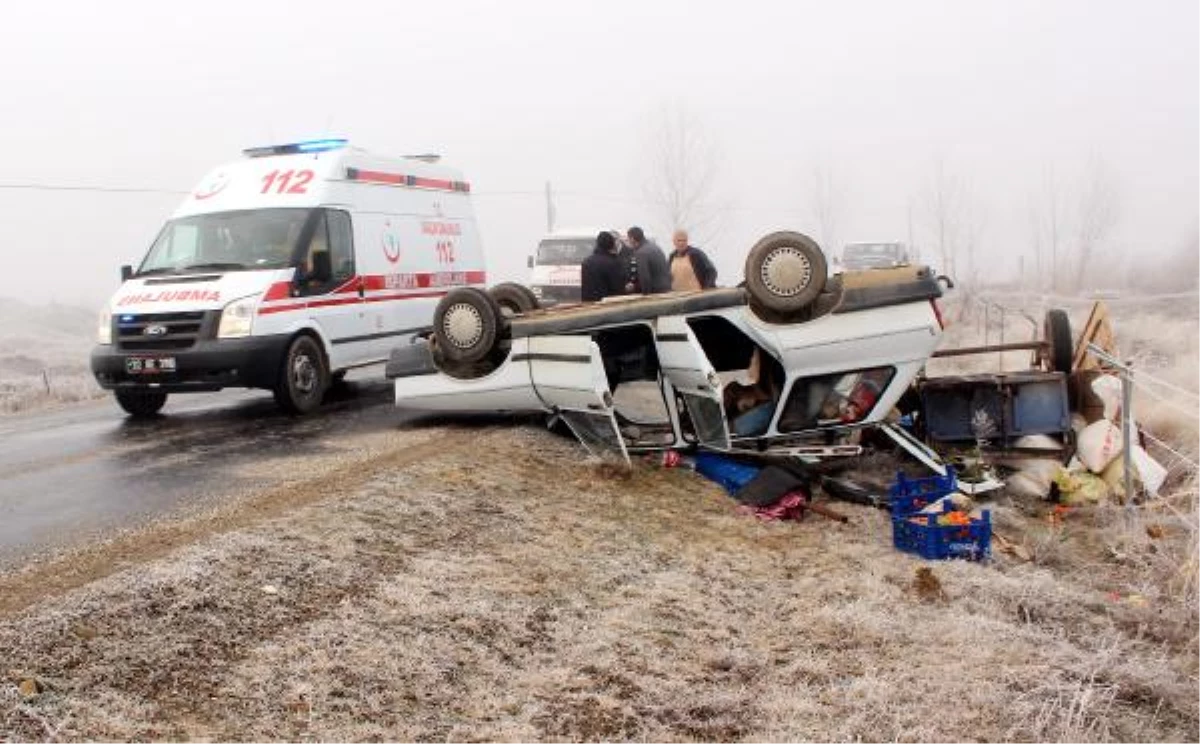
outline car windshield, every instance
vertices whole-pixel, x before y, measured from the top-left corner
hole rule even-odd
[[[901,254],[900,246],[894,244],[887,243],[883,244],[859,244],[851,245],[846,247],[844,253],[845,258],[891,258]]]
[[[596,242],[594,238],[559,238],[542,240],[539,245],[536,262],[540,265],[570,265],[581,264],[586,257],[592,253]]]
[[[280,268],[292,265],[297,242],[311,210],[282,208],[223,212],[189,216],[170,221],[161,232],[139,268],[138,274],[167,273],[206,270],[230,270]]]

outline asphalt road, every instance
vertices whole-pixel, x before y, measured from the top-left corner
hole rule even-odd
[[[378,372],[367,370],[331,391],[325,405],[308,417],[290,417],[278,411],[269,392],[237,390],[170,397],[162,415],[146,422],[129,419],[110,398],[90,404],[0,418],[0,568],[19,566],[38,555],[184,511],[237,492],[270,486],[270,470],[247,476],[245,465],[269,458],[285,467],[303,467],[305,455],[330,449],[330,441],[398,427],[406,418],[392,406],[392,387]]]

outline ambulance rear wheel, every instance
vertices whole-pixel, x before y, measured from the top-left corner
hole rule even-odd
[[[168,393],[160,390],[116,390],[114,394],[119,406],[134,418],[146,418],[156,415],[166,403]]]
[[[437,346],[446,359],[456,363],[471,363],[481,361],[491,353],[499,337],[503,317],[501,309],[493,297],[480,289],[468,287],[459,287],[448,292],[437,305],[434,315],[433,330]]]
[[[769,234],[761,239],[751,248],[745,263],[745,283],[753,304],[768,311],[786,316],[804,310],[818,297],[825,285],[828,270],[825,256],[814,240],[798,232],[782,231]]]
[[[504,282],[489,289],[488,293],[496,302],[504,316],[509,317],[526,313],[538,308],[538,300],[531,290],[525,286],[514,282]]]
[[[295,338],[289,346],[274,392],[275,401],[284,410],[290,413],[305,414],[312,412],[319,406],[329,385],[330,376],[320,346],[311,336],[302,335]]]

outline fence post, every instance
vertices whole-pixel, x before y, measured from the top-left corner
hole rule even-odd
[[[1134,446],[1132,424],[1132,389],[1131,370],[1128,366],[1121,369],[1120,374],[1122,398],[1122,432],[1124,444],[1123,451],[1124,486],[1127,512],[1131,513],[1133,502],[1132,447]]]
[[[49,370],[43,369],[42,373],[46,394],[49,395],[50,393],[50,385],[48,371]]]
[[[999,338],[999,345],[1003,346],[1005,342],[1006,308],[1002,305],[997,305],[1000,315]],[[998,353],[999,365],[1000,372],[1004,372],[1004,352],[1002,351]]]
[[[1121,362],[1096,345],[1089,342],[1087,347],[1089,351],[1104,363],[1117,370],[1120,377],[1122,401],[1121,406],[1121,428],[1123,443],[1122,459],[1124,471],[1124,483],[1126,514],[1132,522],[1136,513],[1133,508],[1134,494],[1132,464],[1132,448],[1135,444],[1132,422],[1132,409],[1133,385],[1132,366],[1127,362]]]

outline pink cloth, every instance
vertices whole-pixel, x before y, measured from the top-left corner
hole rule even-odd
[[[760,507],[742,506],[737,509],[743,513],[752,514],[761,520],[794,520],[799,521],[803,519],[804,511],[807,501],[805,495],[802,491],[794,491],[785,495],[776,502],[768,506]]]

